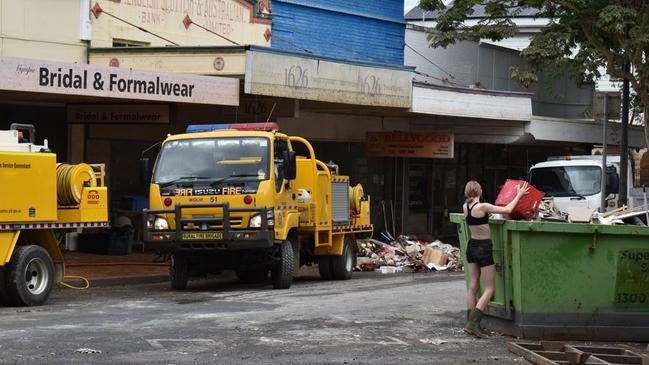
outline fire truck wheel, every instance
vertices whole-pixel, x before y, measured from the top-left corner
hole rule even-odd
[[[334,279],[339,280],[346,280],[351,279],[354,259],[353,255],[354,253],[349,238],[345,236],[344,243],[343,252],[341,256],[332,256],[332,268]]]
[[[332,258],[331,256],[318,256],[318,264],[320,275],[323,280],[331,280],[333,279]]]
[[[188,282],[189,278],[188,271],[188,265],[186,255],[179,253],[175,253],[171,256],[170,265],[170,276],[171,288],[174,290],[182,290],[186,289]]]
[[[261,269],[245,270],[236,270],[236,274],[239,280],[244,283],[262,283],[267,281],[269,271],[266,267]]]
[[[274,265],[271,270],[271,277],[274,289],[286,289],[290,287],[293,281],[294,267],[294,261],[293,246],[291,241],[287,240],[279,244],[278,250],[279,262]]]
[[[51,258],[47,251],[40,246],[32,245],[25,246],[17,246],[8,265],[6,266],[5,279],[5,287],[7,298],[10,304],[21,306],[34,306],[43,304],[49,296],[53,287],[54,277],[54,266]]]

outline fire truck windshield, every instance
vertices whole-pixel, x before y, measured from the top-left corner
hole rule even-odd
[[[207,181],[257,181],[269,179],[269,140],[261,137],[225,137],[221,138],[207,138],[175,140],[164,143],[156,163],[153,181],[158,184],[169,185],[178,182]]]

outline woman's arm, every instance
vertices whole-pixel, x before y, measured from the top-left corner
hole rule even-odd
[[[521,185],[517,187],[517,191],[516,196],[510,203],[503,207],[497,206],[487,203],[481,204],[481,208],[487,213],[502,214],[510,214],[515,206],[517,205],[523,195],[528,194],[529,188],[527,181]]]

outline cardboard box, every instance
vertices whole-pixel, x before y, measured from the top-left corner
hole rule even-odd
[[[424,251],[423,257],[423,261],[425,265],[432,263],[436,265],[441,266],[448,264],[448,255],[443,252],[442,250],[428,246],[427,246]]]

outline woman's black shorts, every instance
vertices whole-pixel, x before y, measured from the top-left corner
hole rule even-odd
[[[489,266],[494,264],[492,248],[492,243],[491,239],[486,239],[482,240],[470,239],[468,245],[466,255],[468,263],[477,263],[481,267]]]

